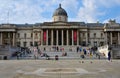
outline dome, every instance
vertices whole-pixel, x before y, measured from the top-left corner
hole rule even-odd
[[[53,15],[53,16],[57,16],[62,15],[63,16],[67,16],[67,12],[61,7],[61,4],[59,4],[59,8],[56,9]]]

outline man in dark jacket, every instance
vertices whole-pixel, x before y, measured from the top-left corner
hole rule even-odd
[[[111,52],[109,50],[108,55],[108,59],[110,62],[111,58]]]

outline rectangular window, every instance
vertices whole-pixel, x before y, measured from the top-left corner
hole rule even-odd
[[[19,34],[18,32],[17,37],[20,38],[20,33]]]
[[[118,35],[116,33],[112,33],[112,37],[116,37]]]
[[[101,33],[101,39],[103,37],[103,33]]]
[[[85,33],[83,33],[83,39],[85,37]]]
[[[33,46],[33,42],[30,42],[30,46]]]
[[[82,46],[86,46],[86,41],[82,41]]]
[[[90,38],[90,34],[88,32],[88,38]]]
[[[24,47],[28,46],[27,45],[27,42],[23,42]]]
[[[88,45],[91,45],[91,41],[88,41]]]
[[[33,37],[33,33],[31,33],[31,39]]]
[[[20,47],[21,43],[20,45],[20,42],[17,42],[17,46]]]
[[[38,39],[38,33],[36,31],[35,35],[35,39]]]
[[[38,46],[38,42],[36,40],[34,43],[35,46]]]
[[[96,37],[96,33],[94,33],[94,37]]]
[[[24,33],[24,38],[26,38],[26,33]]]
[[[97,41],[94,41],[94,46],[97,46]]]

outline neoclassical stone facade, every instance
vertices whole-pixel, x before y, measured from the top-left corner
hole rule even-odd
[[[53,22],[48,22],[32,24],[0,24],[0,45],[8,45],[25,47],[36,46],[42,47],[43,46],[80,46],[78,45],[85,46],[99,46],[107,44],[111,45],[114,44],[120,44],[120,23],[116,23],[116,21],[114,20],[109,20],[109,22],[107,23],[94,23],[76,22],[68,22],[68,16],[66,11],[59,5],[59,6],[55,11],[53,14],[52,19],[53,17]]]

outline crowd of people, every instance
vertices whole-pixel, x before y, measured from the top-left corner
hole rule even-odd
[[[19,59],[22,57],[27,55],[28,54],[32,54],[34,58],[35,59],[39,59],[39,57],[46,57],[47,60],[50,60],[50,56],[46,53],[41,51],[38,47],[35,47],[31,48],[21,48],[20,51],[14,53],[13,56],[13,57],[16,56],[18,60]],[[91,48],[84,48],[80,46],[78,46],[77,48],[76,46],[76,51],[80,56],[80,57],[84,59],[84,58],[88,57],[92,58],[94,54],[95,56],[96,54],[96,58],[97,56],[99,60],[100,59],[100,55],[96,52],[98,50],[93,47]],[[62,57],[64,56],[68,56],[69,53],[64,51],[64,49],[62,48],[60,48],[62,52],[61,56],[59,55],[55,55],[55,60],[57,57],[57,61],[59,56],[61,57],[62,55]],[[108,59],[110,62],[111,58],[111,53],[109,50],[108,55]],[[59,49],[59,47],[54,47],[54,49],[58,51]],[[46,48],[42,49],[45,50],[45,49]]]
[[[83,48],[80,46],[79,48],[79,45],[76,49],[77,53],[80,53],[81,57],[81,58],[85,58],[85,56],[87,56],[92,57],[95,53],[96,55],[96,49],[95,51],[94,47],[90,48]]]

